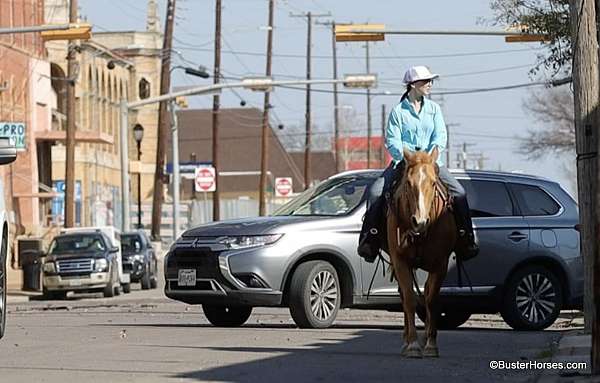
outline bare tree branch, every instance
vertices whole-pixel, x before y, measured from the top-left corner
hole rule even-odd
[[[524,110],[532,115],[538,122],[541,126],[529,129],[522,143],[519,148],[520,153],[531,159],[538,159],[546,155],[553,153],[569,153],[574,151],[575,147],[575,132],[573,104],[573,95],[568,87],[562,87],[545,89],[531,92],[529,98],[524,102],[523,106]]]

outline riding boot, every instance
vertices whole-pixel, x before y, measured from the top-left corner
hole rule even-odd
[[[468,204],[466,197],[455,197],[453,205],[455,219],[458,231],[458,239],[455,251],[458,257],[465,261],[474,257],[479,253],[479,247],[476,240],[473,229],[472,221]]]
[[[379,217],[381,216],[381,212],[382,198],[378,198],[367,210],[365,214],[359,240],[359,244],[357,250],[358,254],[367,262],[372,263],[376,260],[380,248],[381,234],[382,230]]]

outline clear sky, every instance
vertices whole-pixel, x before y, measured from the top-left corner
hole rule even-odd
[[[536,55],[542,53],[539,43],[505,43],[503,37],[441,36],[411,36],[387,35],[385,41],[371,44],[371,72],[377,73],[379,81],[377,92],[402,93],[402,74],[411,65],[426,65],[441,76],[434,86],[434,92],[442,92],[520,84],[532,81],[528,72],[536,62]],[[311,12],[321,14],[331,12],[331,17],[317,18],[320,21],[385,23],[387,29],[449,30],[498,29],[502,28],[481,24],[480,20],[493,18],[488,1],[482,0],[424,0],[413,2],[390,0],[276,0],[274,40],[273,77],[279,79],[306,78],[306,18],[290,17],[290,13]],[[447,124],[451,122],[451,155],[455,158],[458,145],[467,142],[472,153],[483,153],[486,158],[485,167],[489,169],[516,170],[556,179],[575,196],[574,185],[564,171],[563,161],[575,162],[572,158],[560,159],[551,156],[533,162],[516,153],[520,139],[529,128],[543,129],[522,107],[523,100],[529,96],[530,88],[519,88],[511,90],[443,96],[443,108]],[[225,76],[239,77],[249,74],[264,75],[268,0],[223,0],[222,70]],[[183,57],[174,56],[175,63],[184,65],[201,64],[212,70],[214,38],[214,0],[177,0],[177,8],[174,46]],[[81,12],[99,30],[144,30],[147,0],[79,0]],[[286,126],[304,126],[305,91],[278,88],[271,97],[274,113],[271,120]],[[331,35],[329,27],[313,25],[312,78],[328,78],[332,76]],[[333,135],[333,97],[331,93],[312,92],[312,114],[316,132],[315,140]],[[364,43],[338,43],[338,70],[340,74],[365,72],[366,66]],[[345,126],[346,131],[355,135],[366,135],[366,97],[341,94],[340,101],[346,114],[354,115],[352,126]],[[372,127],[378,133],[381,126],[381,105],[385,104],[389,111],[397,102],[400,96],[383,95],[372,98]],[[173,86],[199,85],[208,81],[187,76],[176,70],[173,80]],[[262,94],[239,90],[238,94],[252,106],[262,108]],[[212,97],[196,96],[190,100],[191,107],[212,108]],[[239,107],[239,98],[230,91],[222,94],[222,107]],[[159,0],[160,14],[163,21],[165,0]],[[330,90],[331,86],[316,86],[312,89]]]

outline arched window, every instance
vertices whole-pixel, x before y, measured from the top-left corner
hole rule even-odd
[[[140,99],[146,99],[150,97],[151,91],[151,87],[149,82],[144,78],[142,78],[139,82],[138,86],[139,90],[138,89]]]

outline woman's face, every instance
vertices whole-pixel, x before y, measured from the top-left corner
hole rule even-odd
[[[412,84],[413,89],[416,91],[419,96],[427,96],[430,94],[433,83],[432,79],[428,80],[425,80],[417,81]]]

